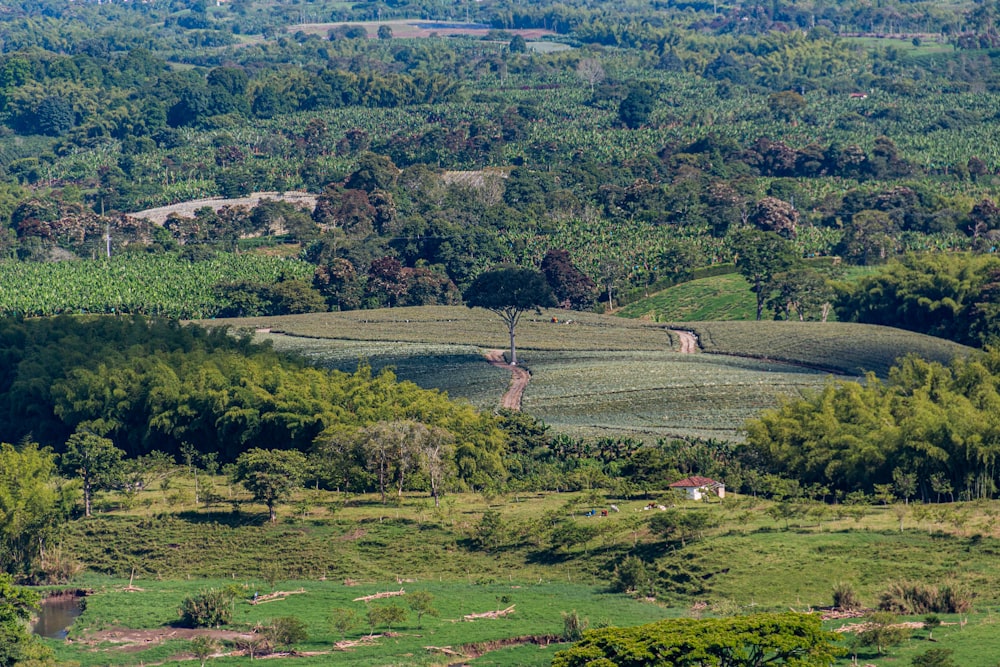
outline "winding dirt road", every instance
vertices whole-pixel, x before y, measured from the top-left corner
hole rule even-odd
[[[697,353],[699,349],[697,337],[693,332],[680,330],[669,330],[678,336],[680,344],[680,353],[689,354]]]
[[[523,394],[531,378],[530,372],[520,366],[512,366],[507,363],[504,356],[505,351],[500,349],[495,349],[486,351],[485,356],[490,365],[510,370],[512,374],[511,380],[507,390],[502,397],[500,407],[520,412]],[[699,351],[697,336],[692,331],[676,330],[669,330],[678,336],[681,354],[693,354]]]
[[[522,395],[530,380],[530,373],[525,369],[518,366],[512,366],[505,362],[504,350],[495,349],[487,351],[485,355],[490,365],[510,370],[512,374],[511,381],[501,400],[501,408],[517,411],[521,410]]]

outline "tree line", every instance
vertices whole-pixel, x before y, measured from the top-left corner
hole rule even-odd
[[[903,358],[884,383],[871,375],[863,382],[833,381],[816,395],[788,400],[778,409],[769,410],[747,423],[746,455],[757,460],[763,470],[843,494],[888,488],[904,501],[915,498],[930,501],[990,498],[996,493],[998,480],[997,455],[1000,450],[995,410],[1000,398],[1000,356],[994,348],[954,360],[949,367],[910,356]]]

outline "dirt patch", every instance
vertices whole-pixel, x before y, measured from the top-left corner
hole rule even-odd
[[[504,350],[493,349],[486,352],[486,357],[490,365],[510,370],[512,374],[510,385],[501,399],[501,408],[520,411],[523,394],[530,380],[530,374],[526,369],[516,366],[512,366],[505,361]]]
[[[284,201],[306,207],[311,211],[316,207],[316,196],[305,192],[290,191],[281,193],[277,192],[267,192],[253,193],[243,198],[210,198],[187,201],[167,206],[154,208],[128,214],[129,217],[140,219],[145,218],[156,224],[162,225],[171,213],[186,217],[193,217],[195,212],[199,209],[208,206],[217,212],[225,206],[244,206],[248,208],[254,208],[264,199]]]
[[[697,336],[692,331],[675,330],[671,329],[670,331],[678,337],[680,345],[680,352],[686,354],[692,354],[698,352],[699,348]]]
[[[164,628],[143,630],[119,628],[114,628],[88,634],[81,638],[66,640],[69,642],[89,646],[94,646],[104,643],[118,644],[119,649],[125,651],[141,650],[162,642],[172,640],[190,640],[199,636],[207,636],[218,641],[239,639],[250,637],[253,633],[212,629]]]
[[[461,646],[459,650],[462,654],[471,659],[480,657],[486,653],[510,647],[528,644],[535,644],[541,646],[547,646],[552,643],[557,643],[561,639],[556,635],[527,635],[522,636],[476,643]]]

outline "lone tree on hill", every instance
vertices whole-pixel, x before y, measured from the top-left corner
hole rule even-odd
[[[556,303],[553,293],[543,274],[536,270],[516,267],[503,267],[490,270],[478,276],[472,283],[463,295],[467,306],[471,308],[478,307],[489,310],[500,316],[508,328],[510,340],[510,365],[516,365],[515,328],[523,312],[530,309],[538,311],[543,307],[554,307]]]

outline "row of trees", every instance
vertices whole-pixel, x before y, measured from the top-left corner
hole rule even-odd
[[[844,492],[871,491],[885,484],[902,498],[919,497],[926,501],[957,497],[968,499],[990,498],[998,488],[997,456],[1000,451],[995,409],[1000,402],[1000,356],[994,349],[955,360],[949,367],[907,356],[891,372],[885,384],[870,375],[864,382],[836,381],[814,396],[791,400],[747,423],[747,454],[767,471],[794,479],[805,485],[817,485]]]

